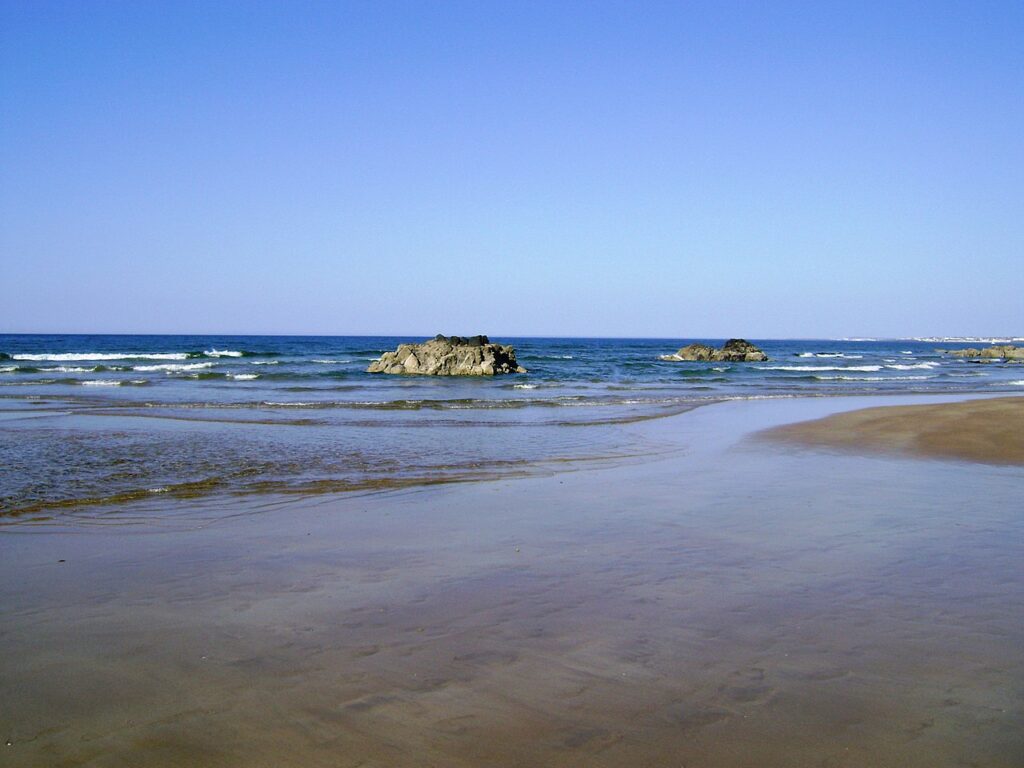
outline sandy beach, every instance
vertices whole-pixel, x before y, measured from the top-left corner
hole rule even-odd
[[[1003,397],[950,403],[872,408],[837,414],[823,419],[783,426],[766,431],[763,437],[810,445],[864,451],[898,452],[925,457],[955,459],[996,464],[1024,465],[1024,397]]]
[[[1020,690],[1024,680],[1024,522],[1020,515],[1020,467],[823,451],[749,437],[762,430],[829,415],[880,403],[881,397],[720,403],[626,427],[649,447],[646,457],[523,478],[358,495],[169,501],[0,524],[0,750],[8,766],[690,766],[738,768],[742,766],[1019,766],[1024,760]],[[922,398],[891,398],[898,421],[923,408],[933,423],[944,415],[1013,408],[1009,400],[906,407]]]

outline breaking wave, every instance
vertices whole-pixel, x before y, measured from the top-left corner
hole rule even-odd
[[[857,359],[862,359],[864,355],[856,354],[851,354],[832,352],[804,352],[798,354],[798,357],[805,358],[834,358]]]
[[[9,355],[10,359],[18,360],[59,362],[113,360],[185,360],[192,356],[192,353],[180,352],[155,353],[135,352],[85,352],[83,353],[28,353]]]
[[[208,358],[222,358],[273,357],[281,355],[275,351],[223,350],[212,349],[204,351],[149,352],[137,351],[111,352],[107,351],[73,352],[8,353],[0,353],[0,359],[31,361],[60,362],[100,361],[115,360],[182,360]]]
[[[881,370],[882,366],[878,365],[863,365],[861,366],[761,366],[760,370],[775,370],[799,372],[838,371],[849,371],[872,372]]]
[[[898,370],[929,369],[939,367],[941,363],[935,362],[922,362],[924,363],[910,364],[889,364],[885,366],[886,368]]]
[[[133,370],[143,372],[161,371],[174,372],[188,371],[209,368],[215,365],[215,363],[209,362],[202,362],[200,363],[170,364],[138,365],[133,367]]]

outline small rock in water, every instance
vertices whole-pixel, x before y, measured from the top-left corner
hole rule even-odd
[[[663,355],[660,359],[668,361],[705,361],[728,362],[761,362],[769,360],[767,355],[754,345],[743,339],[729,339],[720,350],[707,345],[698,343],[688,345],[680,349],[673,355]]]

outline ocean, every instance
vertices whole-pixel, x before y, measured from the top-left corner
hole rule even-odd
[[[493,338],[513,345],[526,374],[480,378],[397,377],[364,372],[370,361],[413,337],[158,336],[123,335],[0,335],[0,515],[44,517],[145,503],[146,499],[268,493],[308,494],[365,491],[551,471],[582,463],[642,456],[659,450],[627,429],[632,422],[665,416],[721,400],[861,395],[1024,392],[1024,364],[994,362],[976,363],[938,353],[937,348],[954,349],[1022,339],[752,340],[770,356],[766,363],[684,363],[659,360],[694,339]]]

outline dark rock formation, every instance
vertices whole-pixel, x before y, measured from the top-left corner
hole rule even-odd
[[[725,361],[743,361],[752,362],[765,361],[768,359],[766,354],[759,348],[743,339],[730,339],[725,344],[722,349],[718,354],[718,359]]]
[[[379,360],[373,362],[366,370],[370,373],[458,376],[492,375],[527,372],[516,361],[514,349],[510,346],[491,343],[487,336],[480,335],[466,338],[457,336],[447,337],[440,335],[420,344],[402,344],[393,352],[384,353]]]
[[[685,346],[672,355],[664,355],[659,358],[668,361],[705,361],[728,362],[760,362],[769,360],[767,355],[757,347],[742,339],[729,339],[721,349],[716,349],[708,345],[697,343]]]

